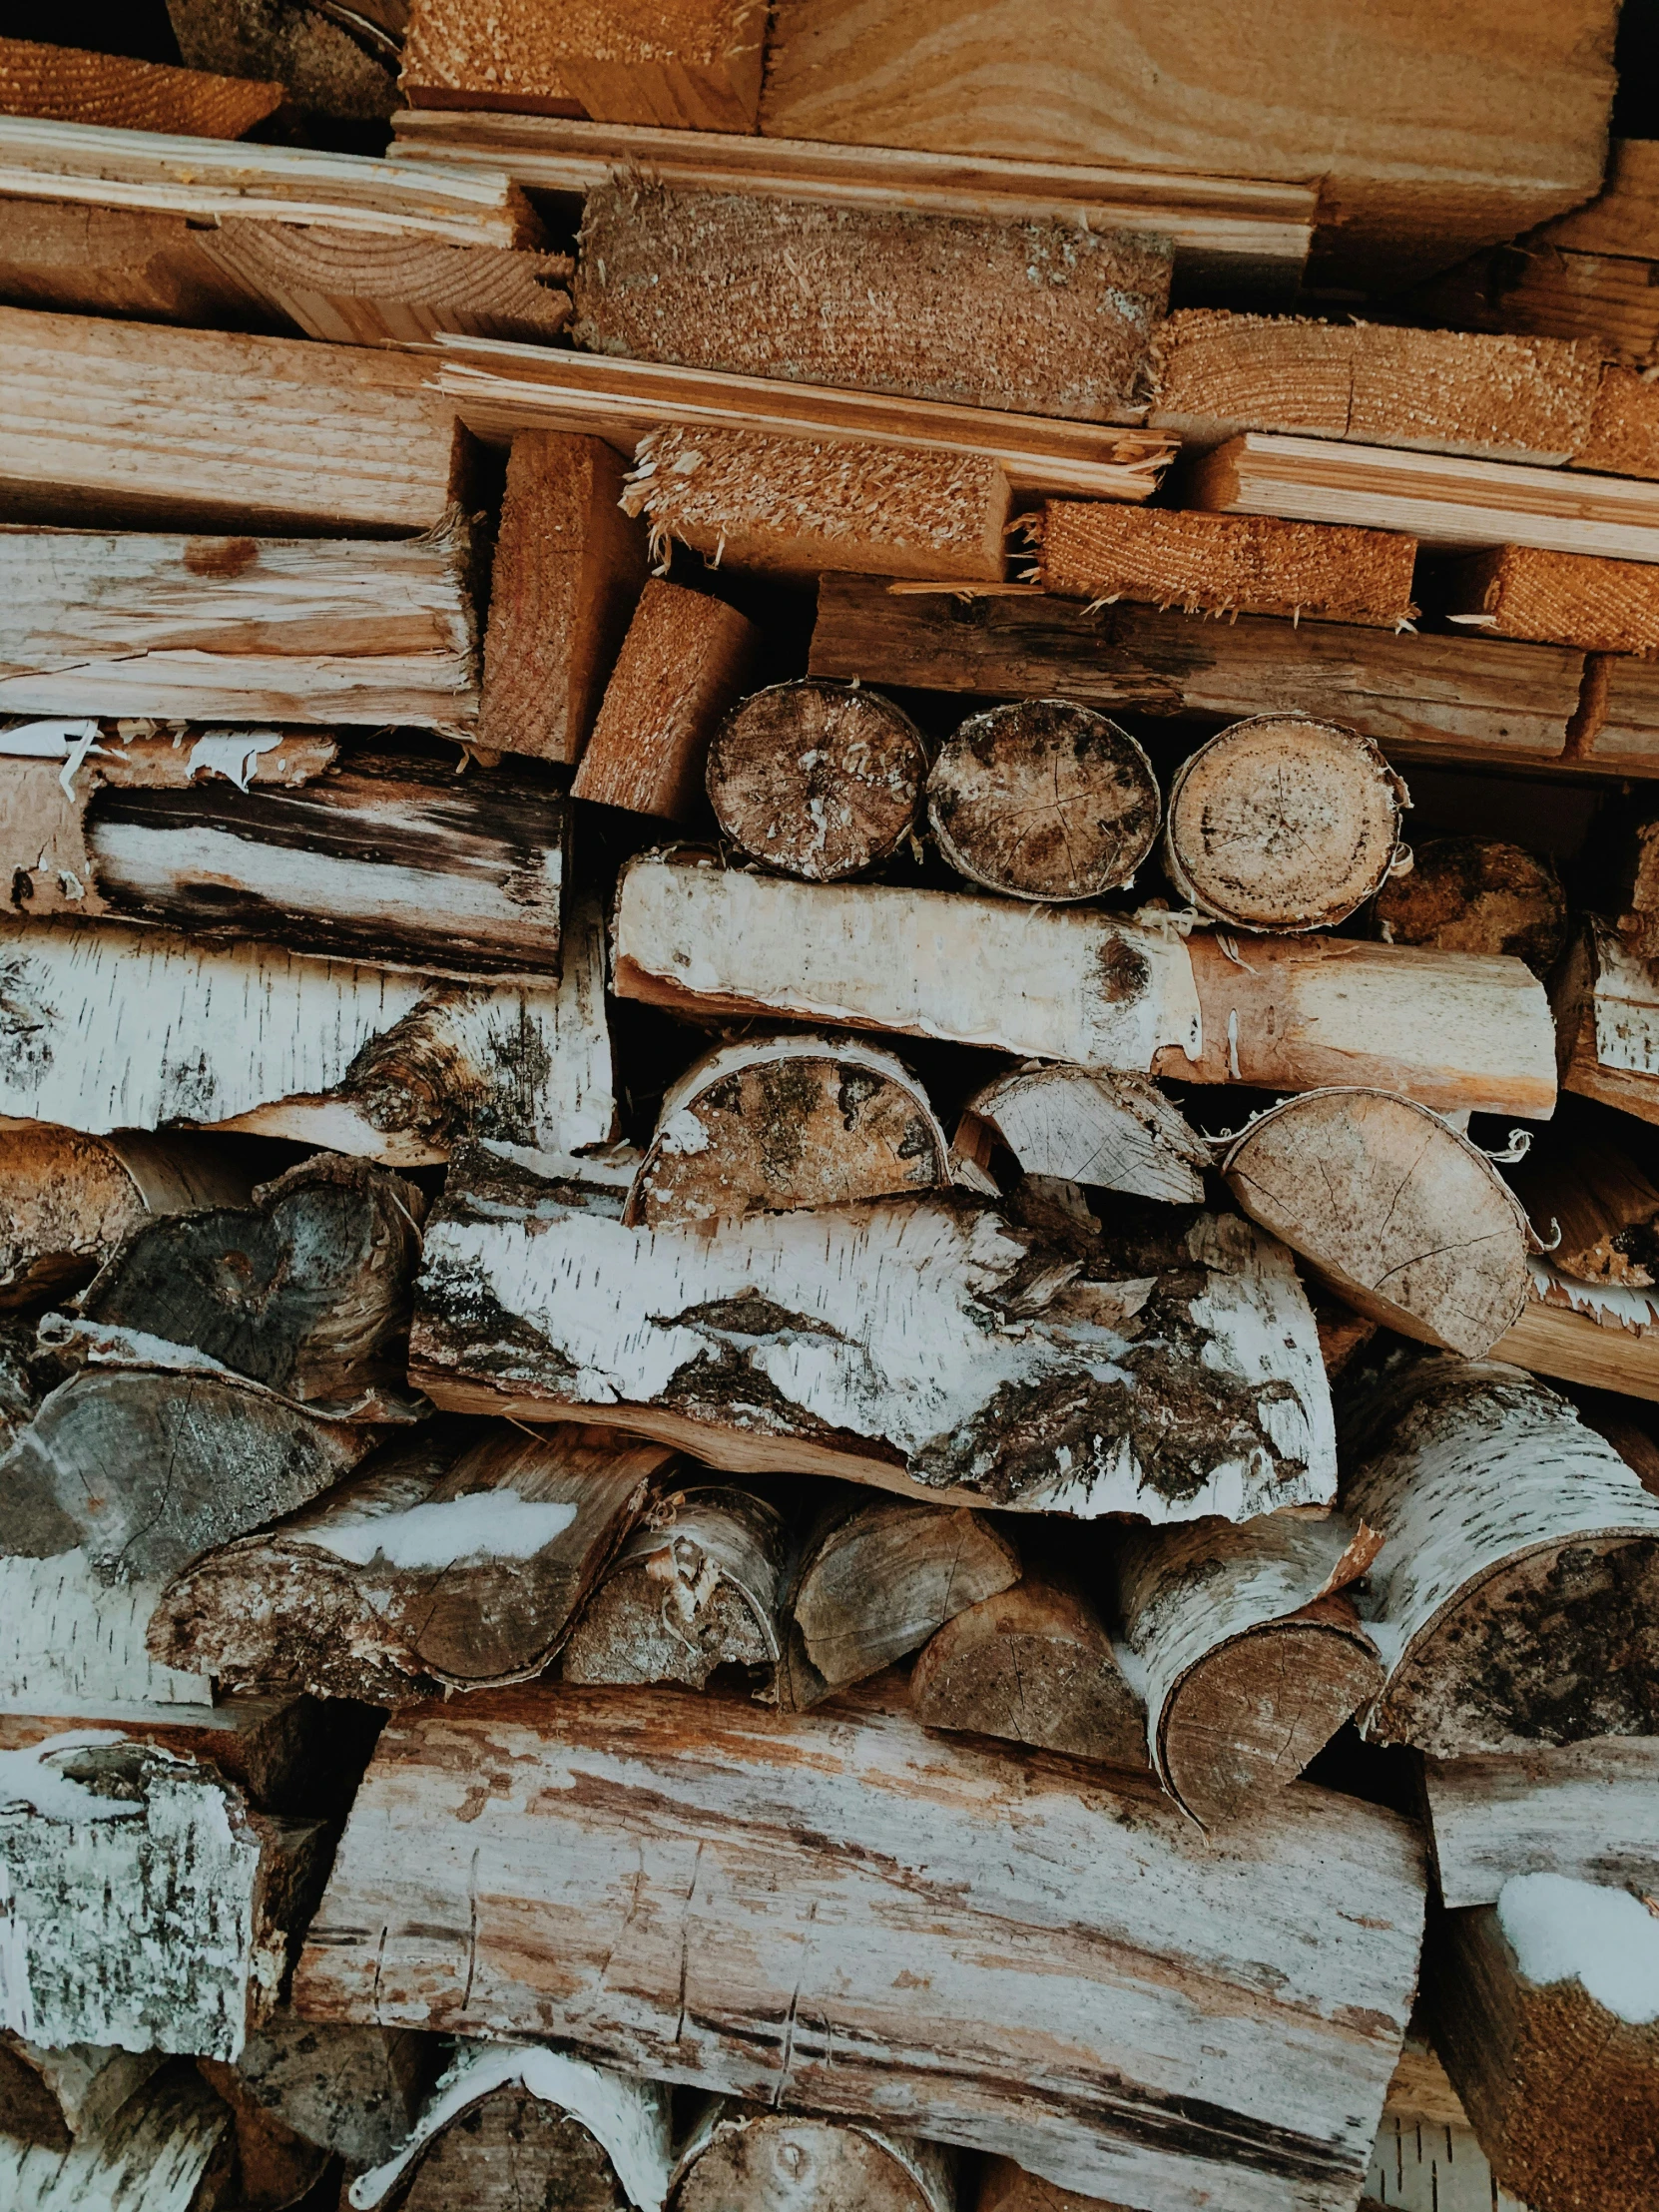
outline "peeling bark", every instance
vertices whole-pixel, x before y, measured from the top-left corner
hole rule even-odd
[[[235,2159],[230,2113],[215,2092],[189,2068],[171,2067],[159,2073],[115,2115],[108,2127],[65,2150],[0,2138],[0,2201],[29,2207],[31,2212],[232,2212]]]

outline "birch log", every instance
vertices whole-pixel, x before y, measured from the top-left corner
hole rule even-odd
[[[31,2208],[29,2212],[230,2212],[234,2202],[235,2157],[230,2115],[222,2100],[192,2069],[167,2068],[121,2109],[107,2129],[65,2151],[0,2137],[0,2200]]]
[[[808,1535],[790,1594],[792,1622],[787,1660],[778,1680],[778,1702],[800,1711],[882,1670],[916,1649],[954,1615],[1017,1582],[1022,1568],[1017,1550],[985,1516],[966,1509],[925,1508],[897,1499],[866,1501],[852,1492],[827,1502]]]
[[[598,914],[589,908],[572,936],[561,982],[529,989],[447,990],[416,978],[252,944],[210,949],[157,932],[0,923],[0,1117],[57,1122],[95,1134],[117,1129],[196,1126],[281,1137],[401,1167],[441,1161],[463,1133],[555,1154],[608,1143],[616,1132],[610,1041],[604,1010],[604,946]]]
[[[1521,958],[1538,976],[1546,978],[1561,950],[1568,928],[1567,900],[1555,869],[1547,858],[1494,838],[1434,838],[1415,846],[1410,870],[1389,876],[1378,893],[1372,912],[1379,931],[1389,942]]]
[[[752,860],[804,881],[830,882],[862,874],[893,856],[913,834],[929,764],[923,738],[908,715],[880,694],[856,686],[810,678],[768,686],[743,701],[724,719],[711,744],[706,769],[707,793],[723,835]]]
[[[1659,1745],[1646,1738],[1606,1738],[1557,1747],[1534,1747],[1522,1755],[1423,1761],[1423,1788],[1430,1844],[1442,1902],[1449,1911],[1496,1903],[1505,1883],[1516,1876],[1546,1873],[1582,1882],[1609,1884],[1651,1895],[1659,1885],[1659,1837],[1653,1817],[1659,1783]]]
[[[411,1381],[441,1404],[535,1419],[611,1419],[736,1472],[830,1472],[935,1501],[1092,1515],[1127,1510],[1160,1520],[1330,1501],[1333,1469],[1328,1392],[1311,1315],[1286,1253],[1233,1218],[1176,1218],[1120,1256],[1101,1238],[1061,1251],[981,1206],[943,1198],[774,1215],[674,1232],[633,1229],[531,1177],[502,1170],[468,1190],[456,1179],[429,1223],[411,1343]]]
[[[32,1306],[80,1287],[127,1237],[146,1222],[199,1208],[237,1205],[248,1198],[252,1178],[233,1150],[210,1139],[124,1132],[91,1138],[53,1124],[9,1126],[0,1139],[0,1307]]]
[[[728,2212],[739,2205],[747,2212],[957,2212],[956,2155],[945,2146],[875,2128],[770,2112],[760,2107],[713,2099],[678,2156],[674,2212]]]
[[[1382,887],[1399,854],[1401,812],[1410,805],[1406,789],[1373,741],[1342,725],[1293,714],[1260,716],[1222,731],[1182,765],[1170,792],[1164,846],[1165,867],[1181,896],[1224,923],[1248,929],[1308,930],[1342,921]]]
[[[1435,1112],[1404,1097],[1359,1088],[1322,1090],[1286,1100],[1253,1121],[1225,1156],[1222,1173],[1244,1211],[1308,1259],[1321,1281],[1365,1316],[1407,1336],[1475,1358],[1484,1358],[1520,1317],[1529,1296],[1526,1213],[1483,1153]]]
[[[721,1667],[740,1667],[768,1688],[782,1655],[790,1546],[789,1529],[777,1509],[757,1493],[734,1485],[706,1484],[667,1495],[628,1539],[576,1622],[561,1658],[562,1679],[584,1684],[678,1682],[701,1690]]]
[[[1651,1659],[1659,1607],[1659,1505],[1625,1461],[1560,1398],[1518,1369],[1425,1355],[1357,1389],[1346,1414],[1343,1505],[1384,1539],[1364,1609],[1368,1630],[1388,1664],[1387,1680],[1361,1722],[1371,1740],[1409,1743],[1436,1757],[1517,1752],[1601,1736],[1659,1733],[1659,1689]]]
[[[983,888],[1023,899],[1073,903],[1129,886],[1155,843],[1162,815],[1161,792],[1145,752],[1135,739],[1093,708],[1056,699],[1015,701],[971,717],[951,733],[927,777],[927,819],[942,855],[957,872]]]
[[[664,1095],[656,1132],[635,1176],[625,1218],[652,1229],[796,1208],[853,1203],[938,1189],[950,1182],[949,1146],[920,1084],[895,1055],[859,1040],[812,1035],[764,1035],[721,1047],[695,1063]]]
[[[152,1662],[146,1646],[146,1627],[162,1592],[160,1582],[107,1583],[84,1553],[75,1549],[42,1559],[0,1557],[0,1712],[72,1714],[132,1703],[167,1711],[212,1708],[213,1681],[205,1674]]]
[[[443,1714],[393,1719],[360,1792],[295,1980],[295,2006],[310,2017],[553,2036],[645,2074],[898,2128],[1007,2156],[1059,2184],[1170,2212],[1227,2202],[1242,2212],[1351,2212],[1369,2156],[1416,1974],[1422,1891],[1417,1849],[1404,1823],[1372,1805],[1296,1786],[1219,1844],[1205,1843],[1148,1778],[1080,1772],[1073,1762],[934,1736],[860,1691],[827,1714],[789,1715],[681,1691],[568,1687],[471,1699]],[[463,1803],[478,1809],[457,1852],[450,1824]],[[1274,1960],[1272,1995],[1246,1960]]]
[[[1080,1584],[1063,1572],[1027,1564],[1019,1582],[956,1613],[926,1642],[911,1672],[910,1694],[918,1716],[928,1727],[973,1732],[1121,1767],[1145,1767],[1145,1726],[1141,1700],[1126,1678],[1109,1634]]]
[[[1578,1282],[1640,1290],[1659,1286],[1659,1192],[1628,1151],[1599,1129],[1592,1135],[1552,1134],[1552,1141],[1517,1165],[1510,1178],[1549,1249],[1550,1264],[1559,1273]]]
[[[198,1763],[106,1733],[85,1730],[7,1756],[0,1772],[0,1868],[7,1881],[0,1922],[6,1939],[0,1981],[0,2025],[50,2047],[90,2042],[235,2059],[250,2026],[268,2014],[327,1866],[323,1828],[249,1812],[240,1793]]]
[[[1376,1539],[1336,1518],[1312,1521],[1282,1515],[1263,1517],[1241,1528],[1209,1521],[1163,1532],[1125,1531],[1116,1555],[1117,1595],[1128,1644],[1145,1671],[1146,1735],[1154,1769],[1173,1797],[1206,1829],[1237,1821],[1264,1797],[1289,1785],[1344,1723],[1382,1688],[1383,1664],[1343,1591],[1375,1557]]]
[[[110,2046],[81,2044],[50,2051],[9,2032],[0,2034],[0,2145],[7,2140],[65,2150],[78,2139],[101,2133],[124,2104],[166,2060],[162,2052],[128,2052]]]
[[[616,992],[702,1020],[770,1016],[938,1038],[1091,1069],[1290,1090],[1357,1082],[1399,1091],[1443,1112],[1467,1109],[1547,1117],[1555,1097],[1551,1033],[1542,989],[1521,963],[1332,939],[1253,942],[1244,964],[1200,932],[1190,941],[1108,916],[901,886],[805,884],[716,866],[706,854],[641,854],[623,870],[612,928]]]
[[[478,673],[469,530],[457,509],[426,534],[394,543],[0,527],[0,713],[159,718],[211,724],[242,721],[434,729],[451,736],[470,734],[477,712]]]
[[[295,2134],[340,2157],[355,2172],[389,2159],[409,2134],[440,2065],[441,2039],[410,2030],[386,2030],[371,2026],[321,2025],[301,2020],[284,2005],[249,2033],[235,2067],[244,2092]]]
[[[457,1436],[417,1439],[307,1512],[199,1560],[162,1591],[149,1632],[153,1655],[241,1685],[273,1685],[393,1705],[416,1695],[527,1680],[547,1669],[581,1606],[646,1504],[649,1483],[669,1468],[669,1453],[598,1429],[561,1428],[535,1436],[495,1423],[456,1453]]]
[[[970,1099],[966,1112],[1001,1138],[1026,1174],[1047,1176],[1173,1204],[1203,1202],[1203,1172],[1211,1160],[1209,1146],[1190,1128],[1178,1107],[1153,1083],[1142,1078],[1057,1065],[1032,1065],[998,1078]],[[971,1130],[967,1146],[959,1130],[956,1149],[973,1149],[978,1141]]]
[[[1590,916],[1551,978],[1550,999],[1556,1025],[1560,1088],[1589,1097],[1650,1122],[1659,1121],[1659,966],[1630,950],[1606,920]]]
[[[424,1195],[401,1178],[358,1160],[318,1153],[254,1192],[250,1208],[205,1208],[142,1224],[120,1246],[79,1300],[80,1315],[99,1329],[139,1333],[188,1347],[299,1403],[342,1417],[372,1417],[402,1410],[408,1307],[419,1257]]]

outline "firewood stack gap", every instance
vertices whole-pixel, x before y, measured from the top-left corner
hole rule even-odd
[[[1653,2212],[1659,2193],[1659,0],[1564,1],[1555,9],[1088,0],[1062,13],[839,0],[149,0],[124,12],[11,10],[0,65],[0,2212]]]

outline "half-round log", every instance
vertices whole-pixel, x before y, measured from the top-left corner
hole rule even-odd
[[[1022,899],[1076,903],[1128,885],[1155,843],[1162,812],[1159,788],[1146,754],[1134,738],[1096,710],[1062,699],[1016,701],[968,718],[948,739],[927,777],[927,817],[940,850],[955,871],[983,887]]]
[[[878,693],[824,679],[808,678],[771,686],[750,696],[729,714],[711,742],[706,775],[708,795],[723,834],[752,859],[805,881],[826,882],[856,876],[890,858],[913,832],[927,771],[927,753],[920,733],[902,710]]]
[[[1519,957],[1540,977],[1547,976],[1564,944],[1568,925],[1567,903],[1560,880],[1549,860],[1511,843],[1474,836],[1431,839],[1415,847],[1411,869],[1389,877],[1379,890],[1372,914],[1379,934],[1393,943]]]
[[[729,2104],[715,2107],[683,2151],[671,2212],[955,2212],[955,2154],[943,2146],[891,2134],[879,2128]]]
[[[1397,858],[1402,811],[1409,803],[1404,785],[1371,740],[1344,726],[1295,713],[1254,717],[1220,732],[1182,765],[1171,791],[1164,837],[1165,868],[1179,893],[1203,913],[1243,929],[1303,931],[1338,923],[1378,892]]]
[[[1485,1357],[1521,1316],[1529,1293],[1525,1212],[1483,1153],[1429,1108],[1388,1092],[1357,1088],[1312,1091],[1282,1102],[1249,1126],[1226,1156],[1222,1172],[1243,1209],[1308,1260],[1322,1280],[1362,1314],[1414,1339],[1477,1358]]]

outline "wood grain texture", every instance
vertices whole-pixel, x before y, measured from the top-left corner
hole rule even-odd
[[[7,37],[0,40],[0,113],[61,123],[234,140],[274,113],[285,96],[282,85],[178,68],[107,54]]]
[[[879,2129],[812,2119],[723,2100],[713,2105],[682,2151],[675,2212],[723,2212],[737,2204],[749,2212],[957,2212],[957,2159],[948,2147]]]
[[[992,1082],[971,1098],[965,1111],[999,1136],[1026,1174],[1047,1176],[1174,1204],[1199,1203],[1203,1196],[1202,1171],[1211,1164],[1210,1146],[1189,1127],[1177,1106],[1155,1084],[1133,1076],[1089,1072],[1073,1067],[1032,1065]]]
[[[123,2105],[166,2060],[161,2052],[125,2052],[112,2046],[81,2044],[59,2051],[48,2050],[9,2032],[0,2035],[0,2132],[14,2153],[27,2143],[65,2152],[79,2137],[101,2134]]]
[[[6,193],[0,244],[0,299],[7,305],[81,314],[108,314],[226,329],[285,329],[284,321],[202,252],[205,235],[178,212],[120,207],[98,207],[74,200],[19,197]],[[4,164],[5,119],[0,118],[0,174]],[[50,180],[41,178],[41,194],[50,190]]]
[[[1594,1141],[1562,1134],[1542,1150],[1517,1164],[1509,1179],[1532,1218],[1551,1239],[1550,1264],[1556,1272],[1578,1282],[1648,1290],[1659,1282],[1659,1192],[1630,1153],[1616,1140],[1597,1133]]]
[[[1644,1120],[1659,1120],[1659,966],[1628,947],[1607,920],[1588,916],[1550,980],[1550,1000],[1556,1028],[1561,1087],[1618,1107]]]
[[[1513,545],[1457,561],[1444,579],[1441,604],[1448,619],[1495,635],[1571,646],[1595,653],[1649,653],[1659,650],[1659,571],[1646,562],[1614,560]]]
[[[220,2212],[232,2206],[235,2165],[231,2117],[224,2103],[193,2068],[169,2068],[137,2094],[96,2137],[67,2151],[0,2138],[0,2187],[39,2212]]]
[[[911,1718],[872,1705],[793,1717],[687,1693],[565,1689],[477,1699],[440,1720],[403,1720],[383,1735],[295,1981],[295,2005],[311,2017],[398,2020],[420,2011],[438,2025],[560,2035],[650,2074],[904,2127],[922,2118],[941,2139],[1010,2154],[1062,2183],[1169,2207],[1199,2206],[1224,2172],[1241,2212],[1276,2212],[1293,2190],[1313,2212],[1351,2206],[1397,2050],[1415,1967],[1421,1893],[1415,1848],[1392,1815],[1301,1788],[1211,1852],[1147,1783],[1090,1773],[1085,1789],[1070,1762],[928,1737]],[[474,1749],[500,1775],[457,1855],[445,1845]],[[1262,1942],[1287,1973],[1269,1996],[1236,1963]],[[982,1838],[1018,1802],[994,1872]],[[930,1984],[925,2017],[912,2001],[916,1974]]]
[[[307,1817],[324,1810],[340,1813],[366,1746],[351,1745],[349,1726],[342,1732],[316,1702],[292,1695],[259,1696],[229,1695],[212,1704],[213,1685],[203,1683],[200,1704],[141,1700],[131,1680],[124,1696],[108,1700],[68,1697],[55,1706],[44,1683],[32,1698],[12,1699],[13,1711],[0,1702],[0,1751],[27,1755],[64,1734],[113,1732],[129,1743],[201,1765],[204,1770],[241,1792],[256,1813]],[[146,1613],[155,1585],[116,1586],[116,1591],[137,1598]]]
[[[609,679],[592,734],[571,788],[573,797],[653,817],[678,821],[697,820],[703,811],[706,756],[715,731],[745,688],[761,645],[758,627],[724,601],[654,577],[641,594]]]
[[[1609,363],[1604,366],[1589,436],[1578,456],[1579,466],[1611,474],[1653,479],[1659,476],[1659,390],[1630,367]]]
[[[827,881],[856,876],[892,857],[913,832],[928,765],[928,748],[908,714],[877,692],[812,678],[767,686],[738,704],[722,723],[711,744],[706,773],[708,795],[723,836],[749,857],[802,880]]]
[[[1494,1356],[1538,1374],[1593,1389],[1613,1391],[1648,1400],[1659,1400],[1659,1297],[1650,1291],[1574,1281],[1536,1258],[1532,1263],[1532,1296],[1518,1321],[1494,1349]]]
[[[1659,1784],[1659,1750],[1649,1738],[1606,1738],[1558,1747],[1535,1747],[1521,1754],[1423,1762],[1423,1788],[1433,1860],[1443,1904],[1451,1911],[1495,1903],[1505,1882],[1516,1876],[1543,1873],[1650,1894],[1659,1879],[1659,1841],[1652,1824],[1653,1791]]]
[[[415,2032],[343,2025],[323,2026],[301,2020],[284,2004],[249,2033],[236,2064],[245,2092],[296,2133],[338,2155],[355,2171],[389,2158],[413,2125],[420,2102],[441,2062],[434,2038]]]
[[[1390,942],[1520,958],[1542,979],[1546,979],[1565,941],[1568,921],[1566,895],[1549,857],[1503,841],[1478,837],[1429,838],[1413,845],[1411,869],[1388,877],[1374,900],[1373,914],[1378,933]]]

